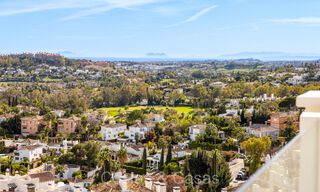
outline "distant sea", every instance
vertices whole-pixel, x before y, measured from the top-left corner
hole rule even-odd
[[[163,62],[170,62],[187,61],[202,61],[213,60],[215,59],[201,58],[135,58],[117,57],[71,57],[69,58],[80,59],[87,59],[95,61],[120,61],[137,62],[154,62],[158,61]]]

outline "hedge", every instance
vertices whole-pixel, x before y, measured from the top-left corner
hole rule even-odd
[[[189,144],[189,148],[191,149],[195,149],[200,148],[204,150],[210,150],[217,149],[221,149],[221,144],[214,144],[205,142],[201,142],[191,141]]]
[[[126,173],[130,173],[129,174],[133,172],[135,174],[144,175],[145,173],[143,169],[144,168],[135,167],[133,166],[123,165],[123,167],[126,171]]]
[[[142,167],[142,160],[136,160],[134,161],[126,162],[125,165],[129,166],[138,167]]]

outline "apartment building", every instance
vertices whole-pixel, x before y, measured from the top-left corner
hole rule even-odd
[[[35,134],[39,131],[39,129],[40,125],[44,124],[43,116],[31,116],[29,117],[22,117],[21,120],[21,134],[24,136]]]
[[[293,126],[293,127],[298,129],[299,123],[299,112],[278,112],[280,113],[276,113],[272,114],[269,121],[270,121],[270,126],[275,127],[281,130],[285,129],[287,126],[288,122],[291,122]]]
[[[62,133],[67,134],[73,133],[75,132],[77,127],[79,127],[81,122],[81,118],[72,116],[74,117],[65,118],[61,118],[58,120],[57,131],[58,133]]]

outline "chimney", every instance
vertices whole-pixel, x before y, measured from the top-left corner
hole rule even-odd
[[[145,178],[145,187],[151,190],[152,190],[152,188],[153,182],[151,178]]]
[[[166,183],[160,183],[159,191],[157,192],[166,192],[167,191],[166,188]]]
[[[180,187],[178,186],[174,187],[173,188],[173,192],[180,192]]]
[[[153,190],[151,191],[160,192],[160,182],[155,182],[153,188]]]
[[[7,167],[5,175],[8,176],[10,176],[10,169],[8,168]]]
[[[127,184],[128,180],[127,180],[126,176],[121,176],[119,180],[119,184],[121,188],[121,191],[128,191]]]
[[[252,121],[249,121],[249,127],[253,126],[252,125]]]

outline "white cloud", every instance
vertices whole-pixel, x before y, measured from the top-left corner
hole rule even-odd
[[[290,18],[278,19],[274,19],[268,20],[269,22],[283,24],[292,24],[309,25],[320,25],[320,17],[301,17],[299,18]]]
[[[0,3],[0,16],[9,16],[29,13],[45,11],[53,10],[66,9],[80,9],[75,13],[68,16],[63,19],[64,20],[76,19],[76,18],[98,14],[112,10],[118,8],[126,9],[130,9],[134,7],[141,6],[158,2],[162,0],[89,0],[91,1],[85,0],[45,0],[47,1],[39,0],[27,0],[23,1],[17,0],[5,0]]]
[[[209,7],[208,7],[201,10],[196,13],[195,14],[188,18],[184,21],[181,23],[185,23],[192,22],[198,20],[198,19],[212,10],[218,6],[214,5]]]
[[[218,6],[214,5],[212,5],[212,6],[205,8],[195,13],[195,14],[181,22],[166,26],[166,28],[169,28],[181,25],[187,23],[189,23],[195,21],[199,19],[206,14]]]

